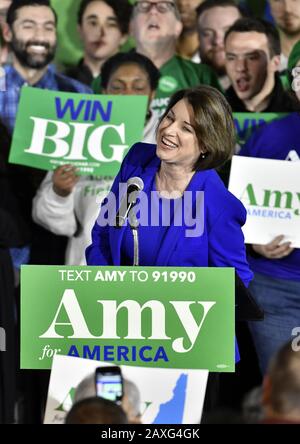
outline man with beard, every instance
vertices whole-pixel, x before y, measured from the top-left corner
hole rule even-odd
[[[226,74],[225,61],[224,37],[227,30],[233,25],[235,21],[242,17],[242,12],[236,4],[234,0],[206,0],[196,9],[197,19],[197,27],[200,41],[199,52],[201,61],[212,67],[218,75],[220,84],[225,91],[230,85],[229,77]]]
[[[177,3],[181,18],[183,26],[182,31],[178,39],[177,44],[176,52],[181,56],[190,59],[198,64],[200,62],[199,51],[199,38],[197,30],[197,20],[196,9],[204,0],[177,0],[176,4]]]
[[[92,92],[89,88],[76,81],[55,72],[53,67],[50,64],[54,58],[55,54],[57,39],[56,31],[57,19],[55,12],[50,5],[49,0],[21,0],[12,3],[8,10],[7,17],[7,22],[4,26],[4,35],[6,40],[10,44],[13,55],[13,65],[5,67],[6,81],[6,91],[0,93],[0,117],[9,130],[13,131],[21,89],[24,85],[28,85],[44,89],[60,91],[87,93]]]
[[[280,64],[280,45],[279,34],[273,25],[262,20],[249,18],[240,19],[226,32],[225,37],[226,69],[232,85],[227,91],[226,96],[234,112],[290,112],[299,110],[299,105],[294,98],[284,91],[278,72]]]
[[[300,0],[270,0],[271,13],[279,30],[282,51],[281,56],[281,61],[280,70],[286,69],[289,55],[293,47],[300,38]]]
[[[57,73],[51,63],[54,58],[57,40],[56,30],[57,26],[57,19],[55,11],[51,8],[49,0],[19,0],[12,2],[8,10],[4,31],[6,40],[10,44],[13,55],[13,64],[5,67],[5,87],[0,93],[0,119],[10,132],[13,132],[22,87],[28,85],[39,88],[56,91],[86,93],[92,93],[88,87],[72,79]],[[32,225],[33,235],[31,249],[31,262],[37,264],[57,264],[64,263],[65,246],[67,239],[58,239],[48,232],[43,231],[36,225]],[[23,206],[24,219],[31,222],[31,204],[37,188],[45,176],[45,171],[36,168],[20,167],[10,167],[14,174],[16,187],[19,199]],[[44,247],[47,242],[49,248]]]

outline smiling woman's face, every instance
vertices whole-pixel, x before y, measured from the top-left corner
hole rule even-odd
[[[180,99],[167,114],[159,126],[157,133],[157,155],[161,160],[167,164],[176,164],[192,171],[194,165],[201,153],[195,130],[194,121],[194,113],[190,104],[185,99]]]

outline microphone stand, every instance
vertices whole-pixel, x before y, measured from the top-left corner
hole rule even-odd
[[[133,207],[132,207],[129,213],[128,218],[129,223],[132,233],[133,236],[134,252],[133,266],[139,266],[139,240],[138,231],[139,223],[136,217],[135,211],[133,211]]]

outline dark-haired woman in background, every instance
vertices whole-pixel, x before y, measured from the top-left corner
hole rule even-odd
[[[204,191],[204,228],[197,236],[188,236],[188,226],[176,226],[171,222],[170,226],[140,226],[139,231],[141,240],[140,265],[177,266],[195,266],[234,267],[244,283],[247,287],[252,277],[246,258],[243,235],[241,228],[246,219],[246,212],[243,206],[225,187],[213,169],[224,163],[233,154],[235,135],[232,115],[226,99],[213,87],[201,86],[194,89],[180,91],[173,96],[167,109],[161,119],[157,133],[157,145],[136,144],[129,152],[113,185],[112,190],[118,200],[118,186],[120,182],[126,183],[129,178],[139,176],[144,182],[144,192],[150,195],[154,190],[159,211],[163,205],[167,195],[174,199],[183,199],[183,209],[186,190],[194,194],[198,191]],[[131,265],[133,256],[131,234],[128,226],[120,230],[113,227],[101,227],[96,223],[92,232],[93,242],[86,252],[88,265]]]
[[[91,87],[92,81],[98,77],[105,61],[115,54],[119,52],[120,48],[126,41],[128,37],[129,26],[129,22],[132,10],[132,5],[126,0],[81,0],[77,15],[77,22],[79,34],[82,40],[84,53],[82,58],[76,66],[70,68],[66,71],[66,75],[79,81]]]
[[[140,224],[139,229],[140,247],[139,266],[186,267],[234,267],[241,280],[247,287],[252,278],[252,274],[247,263],[243,236],[241,228],[246,221],[246,211],[243,206],[225,187],[214,169],[228,160],[233,154],[235,142],[235,132],[231,110],[225,98],[215,89],[205,85],[194,89],[179,91],[172,97],[168,107],[161,119],[157,133],[157,145],[139,143],[133,146],[124,161],[111,190],[119,202],[119,183],[126,183],[128,179],[137,176],[144,181],[144,191],[149,198],[148,214],[156,220],[161,220],[166,209],[171,208],[170,223],[153,226],[150,220],[147,226]],[[87,265],[132,265],[134,256],[132,236],[129,225],[118,229],[111,225],[101,226],[96,221],[92,233],[92,243],[86,251]],[[222,401],[223,391],[219,389],[218,376],[211,378],[205,407],[209,410]],[[203,215],[203,225],[196,235],[189,237],[191,226],[188,222],[196,214],[195,230]],[[183,223],[179,226],[175,222],[176,208],[189,208],[189,214],[181,215]],[[201,205],[197,199],[197,192],[204,192],[204,206],[197,215],[197,205]],[[98,220],[106,220],[107,202],[104,202]],[[186,191],[192,193],[193,207],[185,204]],[[223,388],[227,385],[228,378],[224,378]],[[226,402],[231,402],[232,392]],[[156,214],[151,213],[152,209]]]

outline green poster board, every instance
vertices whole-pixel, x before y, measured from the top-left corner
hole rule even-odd
[[[235,367],[235,342],[234,269],[228,268],[89,267],[23,266],[21,273],[21,369],[49,369],[55,353],[133,366],[149,367],[197,369],[206,369],[216,372],[233,372]]]
[[[64,164],[71,164],[78,168],[78,173],[84,175],[115,176],[118,172],[123,158],[133,144],[143,139],[143,132],[148,99],[146,96],[104,96],[98,95],[56,92],[24,86],[22,89],[13,138],[9,162],[46,170],[52,170]]]

